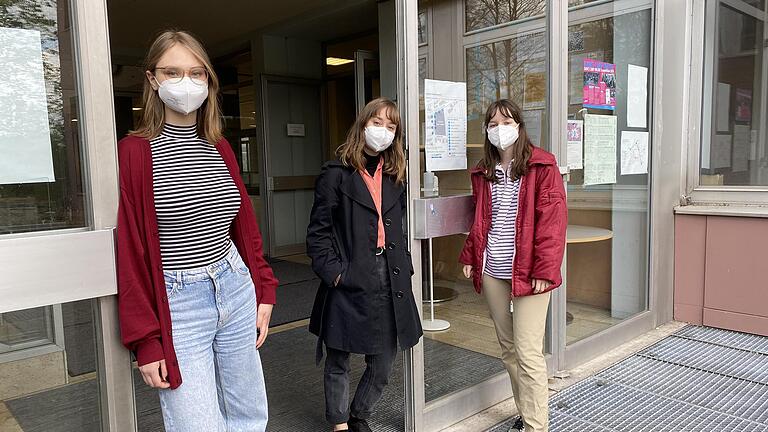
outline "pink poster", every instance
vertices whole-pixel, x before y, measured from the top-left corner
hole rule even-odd
[[[616,76],[615,65],[598,61],[587,59],[583,59],[584,76],[583,97],[583,107],[600,109],[615,110],[616,103],[615,99],[616,93]]]
[[[752,95],[751,90],[737,89],[736,92],[736,105],[735,120],[741,122],[750,122],[752,116],[751,112],[752,102]]]

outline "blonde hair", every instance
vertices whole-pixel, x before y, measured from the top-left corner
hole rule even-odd
[[[160,33],[151,45],[145,60],[145,70],[154,73],[160,59],[168,49],[178,44],[188,49],[204,66],[208,74],[208,97],[197,111],[197,123],[198,133],[203,136],[211,143],[215,143],[223,138],[220,106],[218,97],[219,89],[219,81],[214,71],[208,55],[200,42],[188,32],[175,30],[167,30]],[[151,139],[161,134],[165,121],[165,107],[156,90],[152,88],[150,81],[147,78],[144,82],[142,101],[143,108],[141,120],[136,130],[130,131],[131,135]]]
[[[383,167],[383,172],[395,178],[396,183],[400,184],[404,183],[406,172],[406,163],[403,145],[403,139],[400,114],[396,105],[393,101],[383,97],[371,101],[364,107],[358,115],[355,122],[349,130],[345,142],[338,148],[336,152],[341,162],[346,166],[351,166],[358,170],[365,170],[365,156],[364,152],[365,140],[365,128],[369,120],[377,115],[382,109],[386,109],[386,117],[396,125],[395,137],[391,146],[381,153],[384,162]]]

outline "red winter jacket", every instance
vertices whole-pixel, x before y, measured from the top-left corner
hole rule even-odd
[[[117,263],[119,320],[123,344],[135,353],[139,366],[165,359],[171,388],[177,388],[182,381],[173,345],[171,319],[166,294],[154,201],[152,159],[149,141],[138,137],[129,136],[121,140],[118,145],[120,195],[117,228]],[[251,203],[240,175],[236,158],[228,142],[223,139],[215,145],[228,168],[240,192],[242,200],[240,209],[230,228],[230,235],[240,254],[251,272],[259,304],[275,304],[275,292],[278,282],[263,256],[262,241]]]
[[[512,290],[511,294],[515,297],[533,295],[531,283],[532,279],[549,280],[552,284],[548,290],[553,290],[562,284],[561,269],[566,237],[567,217],[566,197],[562,179],[554,155],[534,146],[529,163],[528,173],[522,177],[519,196],[518,213],[516,221],[516,250],[513,265]],[[472,188],[475,205],[474,221],[459,260],[462,264],[473,265],[473,282],[477,293],[481,292],[482,277],[487,238],[491,225],[491,191],[490,182],[484,178],[484,168],[477,167],[471,171]]]

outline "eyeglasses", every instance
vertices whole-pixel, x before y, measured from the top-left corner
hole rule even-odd
[[[160,82],[168,80],[173,84],[180,82],[185,76],[188,76],[194,84],[201,85],[207,84],[208,80],[208,73],[205,67],[193,67],[186,71],[184,69],[176,67],[160,67],[155,68],[156,78]]]

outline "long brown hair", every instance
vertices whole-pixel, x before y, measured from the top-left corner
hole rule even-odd
[[[211,143],[216,143],[223,137],[222,133],[221,114],[218,96],[219,90],[219,82],[208,55],[203,46],[197,39],[188,32],[175,30],[167,30],[160,33],[152,44],[147,54],[144,66],[146,71],[154,74],[159,61],[166,51],[177,44],[184,46],[203,64],[208,74],[208,96],[201,107],[197,111],[197,123],[198,133],[203,136]],[[152,139],[161,133],[165,120],[165,107],[156,90],[152,88],[149,78],[144,80],[142,103],[143,108],[142,116],[137,129],[130,132],[131,135]]]
[[[363,108],[350,128],[345,141],[336,151],[341,162],[346,166],[351,166],[358,170],[365,170],[365,156],[364,152],[365,140],[364,130],[369,120],[377,115],[382,109],[386,109],[386,117],[397,126],[394,139],[392,145],[381,153],[383,160],[383,172],[393,177],[398,184],[402,184],[405,180],[406,170],[406,163],[403,145],[403,139],[400,114],[396,105],[393,101],[382,97],[371,101]]]
[[[522,116],[522,112],[517,104],[508,99],[500,99],[489,106],[486,112],[484,126],[487,127],[493,117],[499,112],[506,117],[514,119],[519,125],[518,140],[513,144],[513,161],[511,164],[510,176],[515,179],[520,178],[528,172],[528,163],[533,151],[533,145],[528,137],[525,127],[525,123]],[[487,180],[494,182],[498,181],[495,170],[496,165],[501,162],[501,156],[499,150],[490,141],[486,133],[484,151],[484,155],[478,165],[485,170],[484,175]]]

